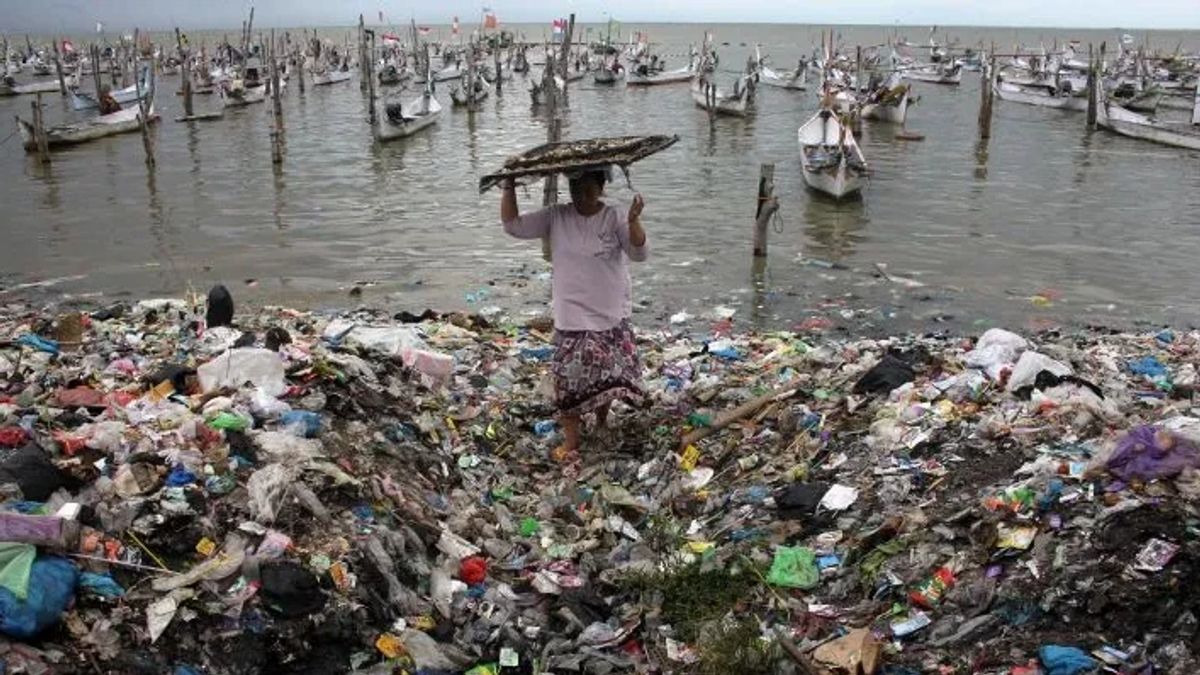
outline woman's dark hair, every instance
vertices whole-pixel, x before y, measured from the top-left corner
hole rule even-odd
[[[609,180],[609,173],[604,169],[596,169],[584,172],[574,177],[569,178],[569,183],[573,183],[585,181],[593,181],[603,188]]]

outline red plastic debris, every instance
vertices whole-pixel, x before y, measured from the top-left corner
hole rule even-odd
[[[459,577],[464,583],[473,586],[481,583],[486,580],[487,572],[487,563],[485,559],[478,556],[463,559],[460,564]]]

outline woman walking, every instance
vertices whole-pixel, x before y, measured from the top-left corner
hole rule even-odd
[[[641,369],[631,325],[632,292],[628,261],[644,262],[648,252],[647,237],[640,220],[644,203],[638,194],[627,211],[606,204],[602,199],[610,174],[608,170],[591,170],[567,175],[572,202],[524,214],[519,212],[513,181],[504,183],[500,214],[505,232],[519,239],[549,238],[553,265],[552,286],[552,305],[555,328],[552,370],[555,389],[555,401],[565,441],[553,454],[557,460],[573,460],[579,453],[582,416],[595,411],[598,426],[606,426],[610,404],[619,398],[636,405],[643,399],[640,383]]]

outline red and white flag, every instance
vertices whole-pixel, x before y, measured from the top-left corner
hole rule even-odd
[[[460,31],[458,16],[454,16],[451,27],[451,35],[459,35]]]
[[[567,20],[559,18],[553,20],[552,27],[554,35],[558,36],[564,33],[567,27]]]
[[[74,53],[76,50],[71,41],[64,39],[61,46],[63,53]]]

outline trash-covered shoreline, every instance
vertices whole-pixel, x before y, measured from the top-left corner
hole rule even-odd
[[[1095,331],[831,338],[788,332],[743,332],[735,315],[687,319],[638,332],[650,405],[617,410],[607,429],[592,429],[578,464],[556,462],[557,429],[546,387],[553,329],[548,320],[459,313],[307,312],[269,306],[234,315],[218,292],[212,301],[154,300],[89,307],[11,301],[0,309],[0,553],[0,662],[12,673],[823,673],[1199,673],[1200,410],[1193,407],[1199,332],[1114,333]]]

